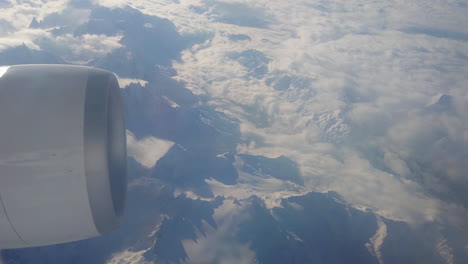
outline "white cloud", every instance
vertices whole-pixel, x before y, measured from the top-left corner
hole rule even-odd
[[[238,224],[245,220],[246,214],[242,212],[245,208],[236,204],[231,200],[225,200],[221,206],[215,209],[213,217],[217,225],[216,229],[204,222],[203,226],[204,236],[199,233],[196,241],[190,240],[183,240],[183,246],[188,256],[189,262],[194,264],[199,263],[218,263],[223,264],[246,263],[252,263],[256,255],[247,245],[236,242],[236,233],[232,231],[238,229]]]
[[[87,34],[80,36],[75,36],[71,34],[66,34],[59,36],[53,36],[48,29],[28,29],[30,28],[20,30],[2,37],[0,37],[0,51],[23,44],[32,49],[41,50],[46,50],[54,53],[71,62],[85,62],[105,55],[119,48],[124,47],[119,42],[122,36],[111,36],[103,35]]]
[[[36,43],[42,48],[60,56],[70,62],[84,64],[93,59],[98,58],[110,53],[116,49],[123,47],[120,43],[122,36],[118,35],[114,36],[91,34],[78,35],[78,36],[69,33],[58,36],[53,36],[49,34],[42,38],[36,40]]]
[[[33,18],[41,20],[51,14],[55,13],[59,13],[63,11],[68,5],[68,0],[47,1],[43,0],[32,0],[26,1],[10,0],[10,5],[1,9],[2,14],[2,18],[8,21],[18,30],[24,29],[28,28]]]
[[[127,130],[127,143],[128,155],[134,158],[138,162],[142,165],[148,168],[152,168],[160,158],[164,156],[167,152],[175,143],[170,141],[160,139],[153,137],[148,137],[138,140],[131,132]]]
[[[267,208],[280,207],[281,199],[293,196],[299,196],[307,193],[311,190],[290,182],[288,182],[273,178],[264,178],[252,175],[248,173],[244,172],[240,169],[243,166],[241,158],[236,157],[235,166],[239,172],[238,185],[226,185],[213,179],[206,180],[215,196],[222,196],[240,200],[247,199],[252,196],[256,196],[260,198],[264,201]]]
[[[177,108],[181,106],[169,98],[165,96],[163,96],[163,97],[172,108]]]
[[[410,173],[410,171],[405,162],[405,161],[398,157],[395,153],[387,152],[384,155],[384,162],[386,166],[390,168],[393,172],[404,177],[408,177]]]
[[[50,38],[50,33],[45,30],[41,29],[24,29],[22,30],[16,31],[12,33],[5,36],[0,36],[0,51],[13,47],[23,45],[23,44],[32,49],[38,50],[41,48],[36,44],[34,42],[35,40],[41,38]]]
[[[90,57],[101,56],[110,53],[116,49],[123,47],[119,42],[122,36],[113,36],[90,34],[84,34],[83,36],[77,37],[70,34],[66,34],[66,35],[55,38],[56,45],[68,47],[73,55],[79,58],[86,58]]]
[[[49,1],[34,0],[30,1],[11,1],[11,5],[2,9],[2,18],[10,24],[4,26],[13,27],[7,30],[0,30],[0,51],[12,47],[18,46],[23,44],[32,49],[41,50],[46,50],[60,56],[69,62],[80,63],[85,63],[92,59],[108,54],[118,48],[123,47],[119,42],[122,36],[113,36],[90,34],[85,34],[80,36],[76,36],[70,33],[57,36],[51,33],[53,30],[64,28],[69,31],[88,21],[91,10],[74,8],[68,5],[68,1]],[[41,28],[28,28],[33,18],[36,18],[41,24]]]
[[[120,76],[118,79],[120,87],[121,88],[126,88],[128,85],[133,84],[139,84],[144,87],[147,83],[148,85],[148,81],[147,81],[140,79],[121,78],[120,78]]]
[[[193,12],[190,7],[199,4],[204,1],[198,0],[184,0],[180,1],[166,0],[157,1],[149,0],[131,1],[133,0],[93,0],[93,2],[102,6],[113,8],[121,8],[127,6],[140,10],[142,13],[168,19],[175,24],[182,33],[205,31],[205,27],[208,27],[209,21],[210,20],[198,17],[194,17]]]
[[[445,261],[446,264],[453,264],[454,262],[453,250],[449,246],[447,240],[444,239],[444,240],[439,241],[436,246],[436,250]]]
[[[382,259],[381,247],[387,235],[387,227],[386,225],[380,217],[377,217],[377,223],[378,227],[376,232],[373,237],[371,237],[369,242],[365,245],[371,253],[371,254],[375,256],[380,264],[384,264],[383,257]]]
[[[181,63],[175,63],[180,79],[186,81],[195,93],[208,95],[212,106],[241,120],[241,131],[246,142],[238,146],[238,152],[276,157],[283,154],[299,163],[308,187],[317,191],[336,190],[356,206],[368,207],[384,216],[394,219],[420,222],[440,219],[447,204],[427,192],[428,184],[416,180],[414,168],[407,164],[416,162],[432,162],[439,171],[447,170],[447,180],[466,182],[467,167],[463,165],[463,151],[459,150],[451,155],[441,155],[437,147],[453,148],[453,144],[466,145],[466,131],[468,127],[466,79],[468,71],[468,47],[462,36],[468,35],[468,22],[463,14],[467,9],[456,1],[448,2],[435,0],[428,4],[424,1],[408,2],[396,0],[383,2],[333,1],[297,1],[292,2],[272,1],[242,2],[255,7],[261,6],[276,21],[265,30],[217,23],[202,24],[215,35],[212,39],[185,51]],[[271,60],[267,65],[270,71],[282,71],[293,76],[304,76],[312,79],[310,86],[278,91],[267,85],[264,79],[249,78],[248,70],[237,62],[228,58],[229,53],[255,49],[264,53]],[[442,113],[426,114],[428,102],[441,93],[452,95],[455,99],[453,116]],[[194,22],[192,30],[182,23],[182,19],[172,18],[176,24],[188,31],[194,30],[209,18],[193,12],[183,2],[178,7],[184,17],[191,16]],[[251,41],[233,42],[228,39],[229,34],[245,34],[251,36]],[[448,140],[434,144],[434,130],[444,134]],[[421,160],[416,157],[425,152],[434,153]],[[445,36],[439,32],[453,32]],[[436,175],[432,174],[428,178],[435,179]]]
[[[106,263],[107,264],[153,264],[153,262],[150,262],[145,259],[144,254],[149,250],[144,250],[135,252],[130,250],[126,250],[124,251],[118,252],[113,255]]]

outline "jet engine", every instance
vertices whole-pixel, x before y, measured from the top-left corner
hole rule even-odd
[[[88,67],[65,65],[17,65],[0,67],[0,249],[39,246],[80,240],[103,234],[116,228],[122,223],[126,192],[126,139],[123,109],[118,82],[114,74],[104,70]]]

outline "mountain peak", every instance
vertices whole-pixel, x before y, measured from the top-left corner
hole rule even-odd
[[[434,96],[428,106],[429,108],[438,112],[449,112],[453,110],[454,99],[453,96],[445,94],[439,94],[435,96]]]
[[[34,17],[31,22],[29,26],[29,28],[34,28],[32,29],[39,28],[40,28],[40,24],[38,20]]]

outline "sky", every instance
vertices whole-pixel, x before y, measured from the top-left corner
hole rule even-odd
[[[443,227],[453,227],[465,234],[457,245],[468,253],[468,194],[468,125],[468,2],[464,0],[368,1],[301,1],[237,1],[105,0],[89,2],[109,8],[131,7],[146,15],[169,20],[183,39],[192,39],[169,63],[161,62],[162,67],[174,69],[170,78],[184,85],[204,105],[236,121],[239,127],[240,139],[235,146],[233,164],[240,177],[234,186],[215,178],[204,180],[213,194],[231,199],[214,211],[218,229],[204,223],[208,234],[197,243],[183,241],[184,248],[193,263],[209,263],[217,253],[202,253],[220,240],[232,255],[232,262],[226,257],[224,263],[247,263],[235,257],[255,258],[252,250],[243,244],[231,242],[228,231],[243,214],[233,204],[235,199],[247,199],[253,195],[261,198],[269,209],[280,207],[283,200],[308,193],[335,191],[353,208],[416,227],[430,223]],[[90,21],[91,11],[78,1],[12,1],[0,1],[0,52],[23,45],[33,50],[52,52],[68,63],[87,65],[125,48],[128,42],[123,33],[118,31],[54,34],[54,30],[77,28]],[[142,137],[130,129],[127,133],[130,156],[147,169],[155,167],[159,160],[180,144],[173,140],[151,136]],[[303,185],[273,177],[258,179],[245,170],[246,162],[242,155],[260,156],[271,159],[284,157],[296,164]],[[147,87],[153,80],[142,74],[119,74],[122,91],[137,86]],[[142,262],[144,251],[121,251],[109,263]],[[379,228],[371,240],[374,252],[378,252],[387,232],[385,223],[378,220]],[[455,263],[447,238],[440,238],[439,249],[447,263]],[[212,198],[180,186],[175,192],[195,200]],[[166,97],[166,101],[174,110],[180,107],[177,100]],[[143,27],[150,29],[161,25],[148,22]],[[41,23],[40,27],[30,26],[33,18]],[[216,154],[224,159],[225,152]]]

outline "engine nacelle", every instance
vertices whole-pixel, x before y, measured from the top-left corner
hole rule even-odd
[[[117,78],[111,72],[88,67],[65,65],[19,65],[0,67],[0,249],[47,245],[84,239],[103,234],[116,228],[122,221],[126,190],[126,140],[123,110]]]

